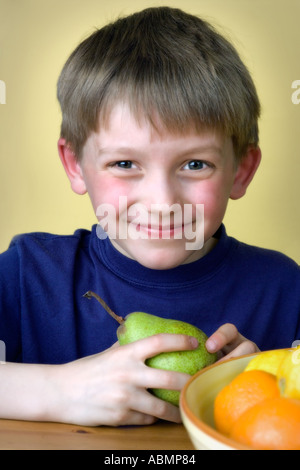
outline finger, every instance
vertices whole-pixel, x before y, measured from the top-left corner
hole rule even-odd
[[[177,423],[181,422],[180,412],[178,407],[156,397],[146,390],[142,388],[133,390],[135,391],[126,397],[126,400],[119,401],[117,406],[110,410],[107,421],[103,424],[115,425],[113,426],[119,425],[132,424],[138,425],[153,424],[158,418]]]
[[[198,342],[196,338],[190,336],[178,334],[157,334],[137,341],[125,346],[132,348],[132,354],[144,361],[149,358],[161,353],[166,352],[189,350],[195,349],[198,345]]]
[[[230,323],[226,323],[220,327],[210,336],[206,342],[206,347],[208,351],[212,353],[217,351],[223,348],[227,345],[231,345],[231,349],[238,345],[244,338],[239,333],[237,329],[234,325]]]
[[[241,343],[234,349],[233,350],[229,349],[227,355],[226,352],[226,348],[222,348],[225,354],[223,358],[221,358],[219,362],[232,358],[255,353],[260,351],[256,344],[252,341],[246,340]]]
[[[180,411],[178,407],[156,397],[149,392],[144,390],[141,390],[135,394],[134,399],[132,406],[134,407],[135,411],[139,411],[146,416],[150,415],[157,419],[161,419],[169,421],[176,423],[180,423],[181,421]]]
[[[131,418],[127,421],[128,425],[150,425],[155,423],[155,422],[159,419],[154,416],[142,413],[136,412],[131,412],[130,417]]]
[[[135,377],[135,382],[138,387],[142,387],[147,389],[160,388],[170,390],[175,390],[179,391],[183,388],[186,383],[190,378],[190,375],[185,373],[173,371],[154,368],[146,366],[143,363],[143,367],[140,367]]]
[[[109,426],[135,425],[150,425],[156,422],[158,418],[152,415],[137,411],[131,410],[123,410],[112,413],[109,419],[105,424]],[[103,424],[102,420],[100,424]]]

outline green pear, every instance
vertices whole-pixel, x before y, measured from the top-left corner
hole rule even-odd
[[[212,354],[208,352],[205,346],[207,335],[202,331],[196,327],[188,323],[182,321],[170,319],[166,319],[150,314],[142,312],[133,312],[129,314],[125,318],[116,315],[98,295],[89,290],[84,296],[88,298],[94,297],[98,300],[108,313],[116,319],[120,325],[117,330],[117,337],[120,345],[124,345],[146,337],[161,333],[182,334],[195,337],[198,341],[198,347],[192,350],[169,352],[159,354],[146,360],[147,365],[154,368],[181,372],[193,375],[201,369],[215,362],[217,358],[217,354]],[[179,405],[179,400],[180,392],[175,390],[159,389],[153,389],[152,393],[158,397],[177,406]]]

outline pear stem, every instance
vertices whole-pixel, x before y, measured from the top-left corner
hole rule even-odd
[[[99,302],[102,306],[120,325],[124,323],[125,321],[125,319],[123,317],[119,316],[113,312],[110,308],[100,296],[92,291],[88,291],[82,296],[90,299],[93,297]]]

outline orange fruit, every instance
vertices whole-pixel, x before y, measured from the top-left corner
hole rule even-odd
[[[244,413],[249,408],[264,400],[272,398],[279,397],[280,394],[276,376],[265,371],[259,370],[249,370],[241,373],[234,378],[233,381],[223,388],[216,397],[214,405],[214,418],[216,429],[224,434],[228,435],[233,425],[240,415]]]
[[[296,400],[282,397],[266,400],[250,408],[237,419],[230,433],[230,437],[243,444],[258,450],[300,450],[300,400]]]

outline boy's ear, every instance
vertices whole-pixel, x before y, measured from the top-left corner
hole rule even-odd
[[[71,184],[71,187],[74,192],[81,195],[85,194],[87,191],[80,164],[77,159],[76,156],[68,144],[67,144],[65,139],[61,138],[58,141],[58,152],[62,163]]]
[[[230,195],[230,198],[234,200],[242,197],[245,193],[257,170],[261,160],[261,151],[259,147],[249,146],[245,154],[241,159],[238,166],[233,184]]]

